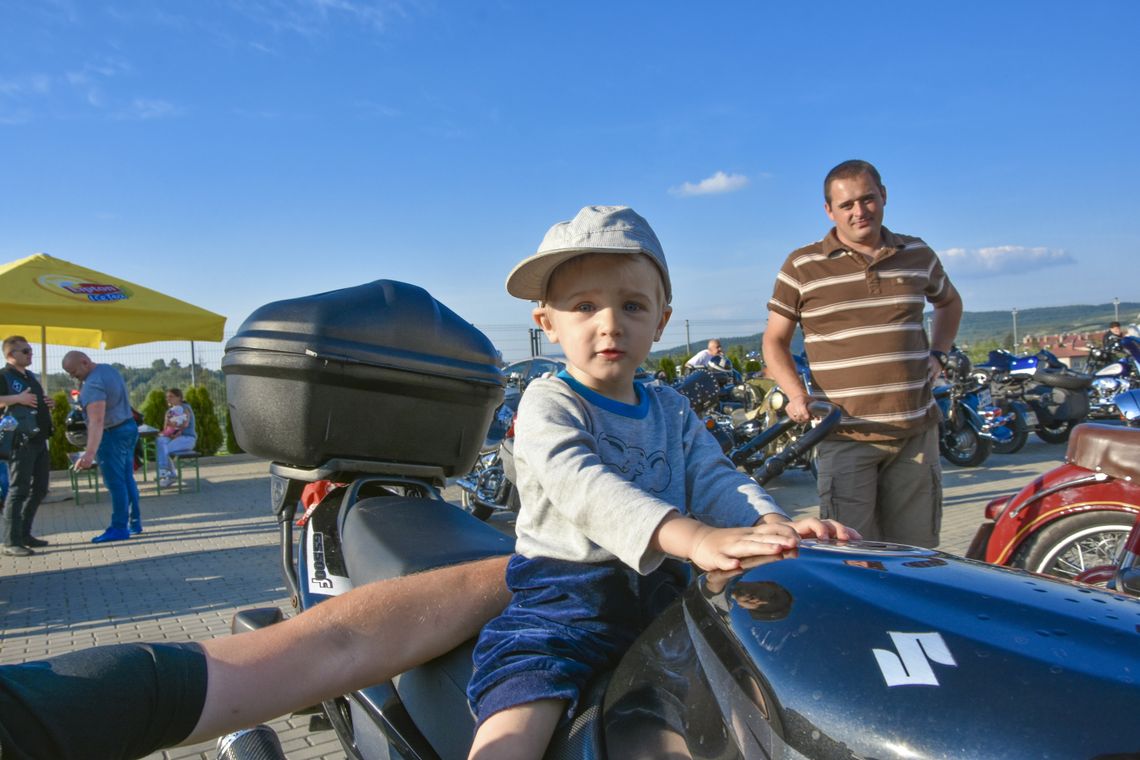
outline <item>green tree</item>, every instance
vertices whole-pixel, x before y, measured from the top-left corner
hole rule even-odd
[[[216,413],[214,403],[206,387],[192,387],[185,391],[185,401],[189,403],[194,412],[197,437],[195,448],[200,454],[207,456],[215,454],[221,446],[223,439],[222,429]]]
[[[745,346],[738,344],[732,346],[724,352],[730,361],[734,369],[738,371],[743,371],[745,360],[744,356],[745,352]]]
[[[65,425],[67,417],[70,411],[69,398],[67,391],[60,391],[51,396],[55,403],[52,413],[53,432],[49,442],[50,463],[53,470],[65,470],[70,466],[69,453],[81,450],[67,442]]]
[[[658,365],[658,369],[664,372],[668,382],[672,382],[676,377],[676,364],[674,359],[668,355],[660,358]]]
[[[153,388],[147,394],[140,410],[145,424],[160,430],[164,427],[165,415],[168,407],[163,389]]]

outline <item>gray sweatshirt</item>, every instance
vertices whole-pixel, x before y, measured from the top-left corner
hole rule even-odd
[[[516,526],[516,551],[522,555],[593,563],[617,559],[643,574],[653,571],[666,557],[649,546],[657,526],[673,509],[715,527],[750,527],[767,513],[785,514],[758,484],[734,468],[684,397],[669,387],[654,384],[638,387],[639,404],[623,404],[591,391],[564,374],[534,381],[527,388],[517,413],[515,451],[521,507]]]

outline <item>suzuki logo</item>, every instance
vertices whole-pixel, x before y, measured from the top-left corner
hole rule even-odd
[[[888,687],[911,685],[927,685],[938,686],[939,683],[931,666],[931,662],[956,667],[956,663],[945,642],[938,632],[922,633],[889,632],[898,653],[885,649],[872,649]]]

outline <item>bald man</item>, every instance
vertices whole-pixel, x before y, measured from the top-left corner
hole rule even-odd
[[[138,427],[134,420],[127,389],[122,377],[112,366],[94,363],[84,352],[71,351],[64,356],[62,364],[65,373],[82,383],[79,399],[87,420],[87,448],[75,463],[76,470],[90,469],[98,461],[104,482],[112,501],[111,523],[105,531],[92,539],[92,544],[124,540],[142,531],[138,488],[134,478],[134,452],[138,437]]]

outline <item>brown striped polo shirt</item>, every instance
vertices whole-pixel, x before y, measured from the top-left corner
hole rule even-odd
[[[839,405],[845,413],[836,437],[858,440],[893,440],[918,434],[940,418],[928,384],[929,344],[922,320],[926,301],[939,305],[956,293],[935,252],[919,238],[895,234],[882,227],[883,248],[872,259],[844,248],[833,228],[824,239],[790,253],[779,273],[768,308],[801,324],[816,394]]]

